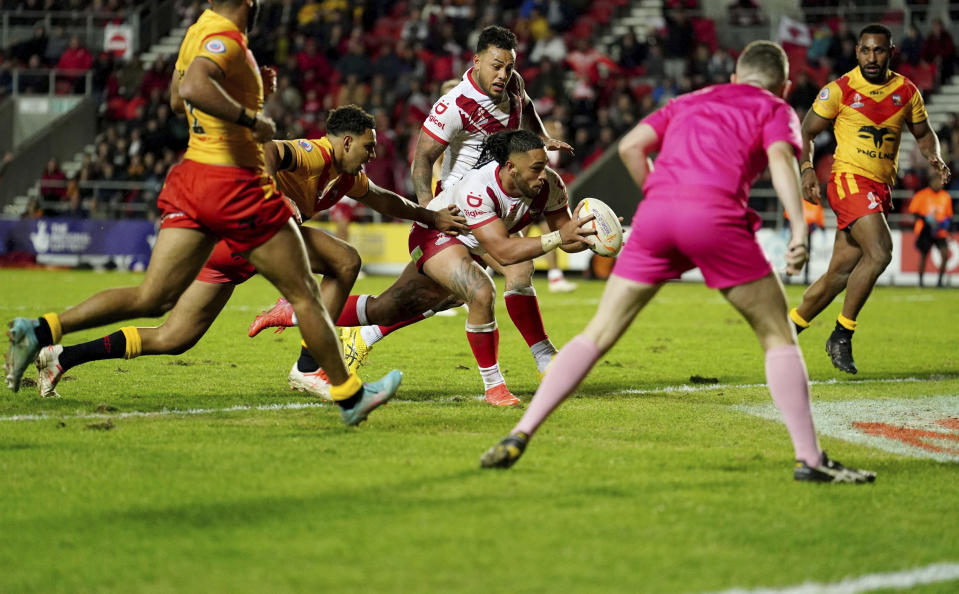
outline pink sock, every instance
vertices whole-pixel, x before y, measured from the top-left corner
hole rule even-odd
[[[812,417],[808,374],[799,348],[795,345],[772,347],[766,352],[765,367],[767,382],[772,397],[784,420],[794,446],[796,459],[813,466],[821,465],[821,451],[818,444]]]
[[[350,295],[347,299],[340,315],[336,321],[336,325],[345,327],[360,326],[367,325],[360,321],[357,310],[357,305],[358,301],[362,295]],[[364,308],[365,306],[365,299],[364,301]]]
[[[531,347],[547,338],[538,303],[535,293],[529,287],[531,294],[509,291],[505,293],[504,300],[510,318],[527,343]]]
[[[521,420],[512,431],[532,435],[546,418],[579,384],[589,372],[601,354],[595,343],[584,335],[578,335],[562,348],[553,360],[546,374]]]
[[[384,337],[395,331],[407,326],[425,319],[424,315],[420,314],[408,320],[389,326],[379,326],[380,331]]]

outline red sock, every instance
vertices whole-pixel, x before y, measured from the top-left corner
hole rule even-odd
[[[512,321],[530,347],[542,341],[547,338],[535,293],[531,295],[507,292],[504,299],[508,313]]]
[[[347,327],[365,325],[360,322],[357,311],[357,302],[362,295],[350,295],[345,302],[343,309],[339,317],[336,321],[336,325]]]
[[[490,332],[474,332],[467,330],[467,337],[475,358],[480,368],[488,368],[497,364],[498,352],[499,332],[497,328]]]
[[[377,326],[384,337],[397,330],[425,319],[424,315],[420,314],[418,315],[399,323],[389,326]]]

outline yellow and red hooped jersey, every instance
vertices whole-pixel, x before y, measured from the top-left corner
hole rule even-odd
[[[920,123],[928,118],[920,92],[914,84],[903,76],[893,72],[884,84],[873,84],[863,78],[858,67],[822,88],[812,107],[813,111],[821,117],[834,121],[834,132],[837,142],[832,169],[833,174],[855,174],[892,186],[895,182],[902,129],[905,123]]]

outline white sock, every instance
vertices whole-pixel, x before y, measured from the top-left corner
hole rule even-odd
[[[479,370],[483,379],[485,389],[489,389],[497,385],[506,383],[500,371],[498,363],[493,366],[488,368],[479,368]]]
[[[368,299],[371,296],[367,294],[363,294],[358,297],[356,304],[356,313],[360,324],[365,325],[369,324],[366,308]]]
[[[564,272],[560,269],[554,269],[556,268],[548,270],[548,282],[555,282],[560,281],[564,279]]]
[[[297,316],[295,312],[293,312],[292,317],[291,316],[293,326],[298,326],[298,320]]]
[[[360,335],[366,344],[370,347],[384,337],[378,325],[374,325],[370,326],[363,326],[360,330]]]
[[[543,373],[551,362],[553,357],[557,352],[554,346],[548,338],[547,338],[529,347],[536,362],[539,373]]]
[[[434,315],[435,315],[436,312],[432,310],[427,310],[421,314],[424,318],[428,318]]]

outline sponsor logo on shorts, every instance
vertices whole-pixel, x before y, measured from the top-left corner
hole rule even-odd
[[[216,54],[222,54],[226,52],[226,48],[225,44],[222,40],[218,39],[211,39],[205,44],[205,48],[208,52]]]
[[[298,140],[298,144],[301,148],[307,152],[311,152],[313,149],[313,144],[308,141],[303,139],[299,139],[301,140]]]
[[[823,88],[820,92],[817,98],[821,101],[826,101],[829,99],[830,93],[828,88]]]
[[[436,240],[433,245],[439,246],[443,245],[451,239],[451,237],[446,235],[443,235],[436,239]]]
[[[873,192],[869,192],[867,195],[869,202],[868,208],[872,210],[880,206],[880,202],[876,196]]]

